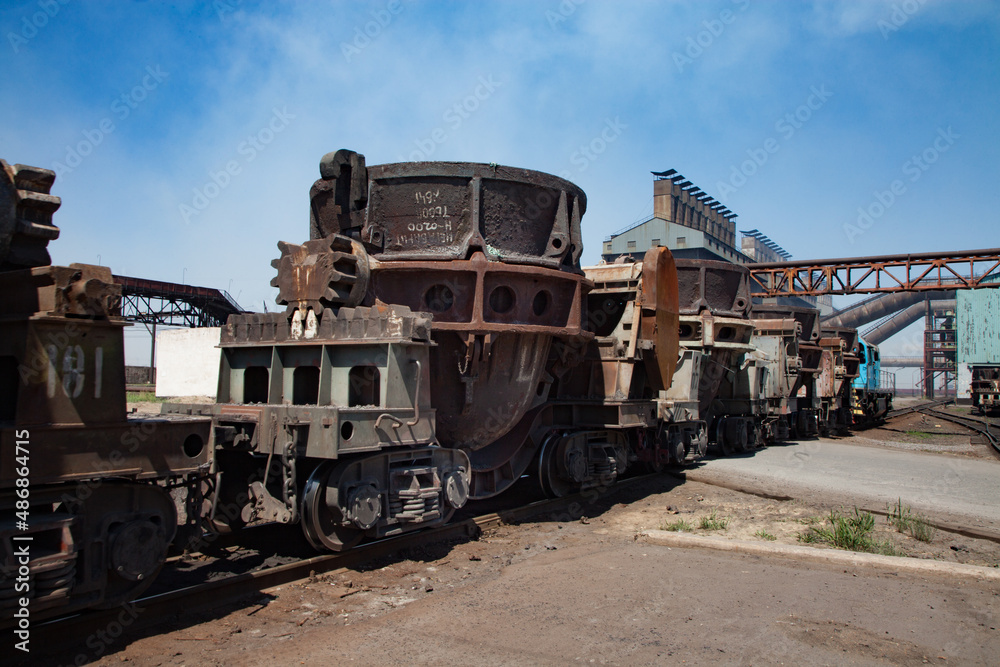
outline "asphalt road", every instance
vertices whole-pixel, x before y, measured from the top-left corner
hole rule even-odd
[[[948,518],[972,527],[987,529],[1000,533],[1000,461],[959,457],[857,445],[823,438],[816,440],[770,447],[746,456],[708,460],[688,474],[692,480],[733,482],[746,487],[808,500],[825,497],[870,508],[880,508],[899,499],[915,509]]]

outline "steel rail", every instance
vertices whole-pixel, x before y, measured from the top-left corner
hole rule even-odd
[[[991,424],[983,421],[976,418],[949,414],[945,412],[931,408],[925,408],[919,411],[956,424],[964,426],[984,436],[988,443],[992,448],[994,455],[1000,457],[1000,438],[990,430]]]
[[[943,400],[933,401],[916,405],[889,411],[886,415],[886,420],[920,411],[924,409],[931,408],[951,403],[955,399],[945,399]]]
[[[130,633],[162,623],[180,613],[191,614],[232,603],[256,593],[335,570],[352,567],[398,551],[454,539],[468,539],[503,523],[514,523],[539,514],[556,511],[589,498],[580,493],[560,498],[539,500],[514,509],[499,510],[451,524],[414,532],[361,545],[345,552],[320,554],[307,559],[190,586],[138,599],[128,604],[140,612],[129,628]],[[33,627],[33,639],[53,650],[80,645],[82,638],[117,621],[122,612],[121,606],[110,610],[90,610],[66,617],[47,620]],[[607,489],[615,491],[656,476],[652,474],[624,479]]]

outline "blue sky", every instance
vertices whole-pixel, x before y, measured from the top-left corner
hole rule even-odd
[[[269,286],[277,240],[302,241],[308,236],[308,193],[323,153],[344,147],[363,152],[370,164],[416,159],[494,162],[564,175],[585,189],[590,203],[584,219],[585,263],[595,263],[603,236],[652,213],[651,171],[675,168],[738,214],[737,229],[760,229],[799,259],[1000,247],[1000,119],[1000,6],[996,2],[840,1],[599,2],[595,0],[516,2],[341,2],[268,4],[227,0],[203,3],[8,1],[1,6],[0,158],[56,169],[62,237],[51,246],[55,262],[102,262],[117,273],[229,289],[244,306],[258,310],[276,294]]]

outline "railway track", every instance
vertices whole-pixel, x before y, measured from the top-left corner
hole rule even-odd
[[[340,569],[355,567],[399,551],[455,539],[469,539],[504,523],[515,523],[537,515],[564,510],[587,499],[581,493],[561,498],[540,500],[512,509],[502,509],[443,526],[385,539],[359,546],[345,552],[322,554],[306,559],[184,587],[137,599],[124,608],[134,615],[128,630],[130,635],[174,619],[179,614],[193,614],[231,604],[272,588]],[[85,639],[96,631],[120,622],[123,606],[108,610],[91,611],[43,622],[34,628],[33,639],[51,651],[61,651],[83,644]],[[656,475],[641,475],[620,481],[608,491],[616,491],[641,482]]]
[[[980,434],[992,448],[994,455],[1000,457],[1000,438],[997,433],[990,427],[994,426],[989,421],[970,416],[960,415],[956,415],[932,408],[928,407],[918,411],[934,417],[957,424],[964,426]]]
[[[901,416],[948,404],[953,402],[954,399],[946,399],[942,400],[938,400],[889,411],[886,415],[886,420]]]
[[[891,411],[887,415],[887,419],[902,416],[913,413],[920,413],[963,426],[981,435],[990,446],[994,454],[1000,459],[1000,433],[994,430],[997,425],[985,418],[979,418],[968,415],[958,415],[936,409],[954,402],[954,399],[945,399],[921,404]]]

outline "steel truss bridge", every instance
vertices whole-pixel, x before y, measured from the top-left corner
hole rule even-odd
[[[245,312],[225,290],[115,275],[114,282],[122,286],[121,316],[126,320],[151,325],[159,324],[190,327],[212,327],[224,325],[230,314]]]
[[[769,263],[746,265],[751,272],[753,297],[841,295],[913,291],[922,291],[1000,287],[997,277],[1000,272],[1000,248],[946,253],[931,253]]]
[[[933,253],[787,262],[749,265],[753,297],[841,295],[913,292],[1000,287],[1000,248],[947,253]],[[956,333],[953,323],[947,326],[939,324],[947,317],[941,317],[927,304],[923,365],[924,394],[931,399],[935,394],[935,378],[944,375],[946,393],[950,382],[954,388],[956,369]]]

